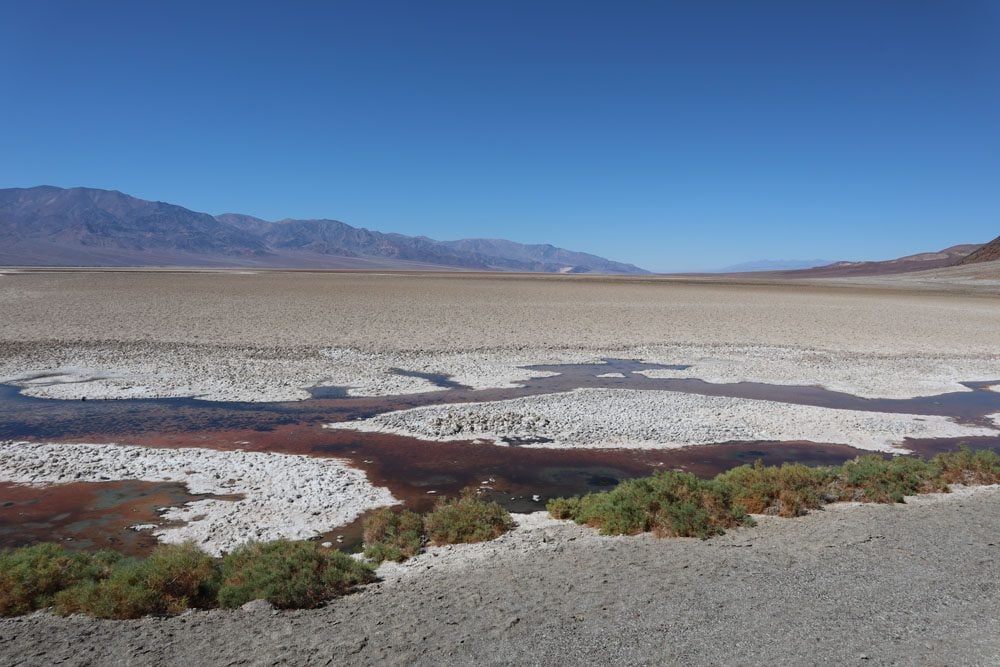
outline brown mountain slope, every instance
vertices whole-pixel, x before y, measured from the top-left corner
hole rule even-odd
[[[1000,237],[997,238],[981,247],[958,262],[959,265],[965,265],[1000,260]]]
[[[779,277],[800,278],[847,277],[874,276],[927,270],[957,265],[964,259],[981,248],[979,244],[964,244],[950,247],[937,252],[922,253],[885,261],[839,262],[824,266],[799,270],[779,271],[757,274]]]

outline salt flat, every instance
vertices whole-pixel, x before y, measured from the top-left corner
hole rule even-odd
[[[853,411],[738,398],[693,395],[675,392],[614,389],[579,389],[571,392],[456,406],[429,406],[381,414],[367,419],[328,425],[333,428],[392,433],[430,440],[454,440],[520,438],[543,438],[547,441],[519,446],[570,448],[671,448],[732,441],[804,441],[850,445],[859,449],[902,453],[905,438],[950,438],[998,435],[1000,431],[993,428],[957,424],[944,417]]]
[[[79,271],[13,273],[0,281],[0,342],[94,342],[98,341],[200,344],[292,350],[301,347],[344,347],[372,351],[446,351],[480,349],[616,348],[625,346],[664,343],[773,345],[875,353],[997,354],[996,332],[1000,330],[1000,291],[981,293],[823,284],[795,285],[736,278],[724,280],[492,274],[396,274],[279,272]]]
[[[302,400],[315,385],[346,386],[353,395],[405,394],[436,389],[428,379],[394,374],[393,369],[445,374],[472,388],[509,387],[545,373],[521,368],[533,364],[590,363],[616,356],[692,368],[643,371],[648,376],[820,386],[865,397],[905,398],[966,390],[959,382],[1000,379],[1000,289],[974,276],[790,284],[757,278],[683,279],[465,274],[384,274],[284,272],[86,271],[8,272],[0,281],[0,379],[21,385],[28,394],[62,399],[185,395],[218,400]],[[928,661],[994,665],[998,657],[995,550],[999,496],[995,489],[899,507],[834,507],[796,520],[773,520],[708,541],[599,537],[577,526],[528,517],[516,533],[478,548],[433,551],[400,570],[383,568],[384,583],[318,610],[280,614],[212,612],[123,624],[40,616],[0,621],[0,657],[19,656],[22,664],[124,664],[134,662],[229,664],[238,659],[323,665],[332,658],[355,664],[510,662],[683,662],[687,664]],[[809,437],[885,449],[907,435],[967,435],[989,429],[936,418],[829,410],[759,401],[648,393],[579,391],[457,411],[483,435],[511,428],[490,416],[497,410],[515,426],[538,414],[528,430],[571,446],[601,441],[618,431],[645,434],[633,447],[759,437]],[[39,484],[83,473],[85,478],[184,475],[189,469],[250,471],[251,454],[218,461],[196,451],[142,449],[135,454],[127,443],[99,445],[85,461],[26,448],[11,450],[7,476]],[[306,462],[259,454],[261,467],[244,475],[247,497],[279,504],[296,481],[269,474],[276,466],[317,480],[315,501],[325,515],[383,501],[363,476],[344,487],[339,467],[330,483]],[[377,417],[366,425],[429,435],[443,408]],[[201,539],[221,523],[198,519],[187,528]],[[275,504],[270,531],[283,520]]]
[[[393,368],[448,374],[470,387],[510,386],[538,374],[519,369],[526,364],[594,362],[605,356],[624,356],[657,362],[695,364],[687,375],[715,382],[754,381],[781,384],[813,384],[870,397],[903,397],[963,390],[957,382],[1000,378],[1000,295],[862,286],[798,285],[607,277],[474,274],[387,274],[286,272],[62,271],[11,273],[0,284],[0,381],[24,379],[28,394],[58,398],[164,396],[196,396],[218,400],[299,400],[315,385],[344,385],[356,396],[422,392],[434,387],[425,379],[393,375]],[[30,379],[43,371],[89,382],[62,384]]]

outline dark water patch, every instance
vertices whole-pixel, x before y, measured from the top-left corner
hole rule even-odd
[[[974,450],[985,449],[990,449],[1000,454],[1000,435],[987,437],[942,438],[930,439],[906,439],[901,446],[922,457],[930,458],[937,454],[954,451],[964,445]]]
[[[429,382],[435,386],[444,389],[470,389],[467,385],[462,384],[452,380],[450,375],[438,373],[424,372],[395,368],[391,368],[390,372],[399,376],[423,379]]]
[[[513,447],[553,443],[555,441],[551,438],[536,436],[526,436],[522,437],[512,436],[505,436],[499,439],[501,444]]]

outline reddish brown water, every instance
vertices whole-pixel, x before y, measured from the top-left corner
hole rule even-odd
[[[0,482],[0,546],[20,546],[43,541],[55,541],[72,548],[87,549],[113,549],[132,554],[147,553],[157,542],[151,531],[135,531],[132,526],[143,524],[168,525],[159,517],[163,509],[214,496],[191,494],[183,484],[172,482],[145,482],[128,480],[124,481],[90,483],[80,482],[48,486],[43,489]]]
[[[0,386],[0,438],[55,441],[118,442],[156,447],[200,447],[294,453],[342,458],[367,473],[373,483],[387,487],[411,509],[426,510],[439,498],[475,485],[513,511],[541,510],[547,498],[612,488],[619,480],[641,476],[658,469],[683,469],[705,477],[759,459],[768,465],[791,461],[815,465],[837,464],[861,453],[848,446],[811,443],[728,443],[671,450],[581,450],[508,447],[467,442],[438,443],[390,435],[323,429],[320,425],[425,405],[499,400],[593,387],[663,390],[758,399],[845,409],[949,416],[967,423],[984,423],[984,415],[1000,412],[1000,393],[989,391],[989,383],[967,383],[971,391],[905,400],[865,399],[816,387],[781,386],[752,383],[713,384],[694,379],[649,379],[637,371],[665,367],[626,360],[611,360],[607,363],[532,367],[562,375],[529,381],[524,387],[475,391],[436,374],[418,374],[444,389],[437,391],[396,397],[350,398],[339,388],[315,389],[313,400],[285,403],[244,403],[173,399],[63,401],[24,397],[16,388]],[[83,546],[109,546],[138,553],[151,547],[152,539],[127,528],[136,523],[155,522],[157,508],[193,500],[174,484],[150,487],[138,482],[115,482],[87,492],[89,485],[47,488],[44,496],[35,490],[18,492],[17,513],[8,512],[0,528],[0,544],[17,544],[40,539],[70,539]],[[907,442],[908,447],[926,456],[958,445],[955,439]],[[356,543],[360,536],[360,521],[324,536],[342,546]],[[966,439],[974,446],[1000,448],[1000,439]],[[607,372],[623,373],[623,378],[596,378]]]

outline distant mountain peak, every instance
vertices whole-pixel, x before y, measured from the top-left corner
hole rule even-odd
[[[111,189],[42,187],[0,189],[0,265],[175,265],[349,268],[462,269],[549,272],[647,273],[638,267],[548,245],[527,245],[500,239],[468,239],[450,242],[358,228],[337,220],[325,219],[269,221],[233,212],[212,216],[167,203],[142,200]]]

